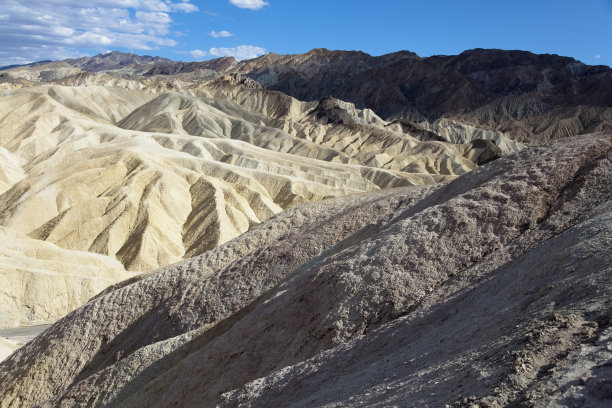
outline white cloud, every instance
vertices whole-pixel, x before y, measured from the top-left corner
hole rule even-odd
[[[232,56],[239,60],[249,59],[257,57],[266,53],[265,49],[261,47],[250,45],[242,45],[237,47],[229,48],[211,48],[208,53],[213,56],[218,57],[228,56]]]
[[[207,52],[202,50],[196,49],[193,50],[188,53],[194,58],[201,58],[207,55]]]
[[[595,56],[595,59],[600,59],[601,57],[601,55],[599,54]]]
[[[120,47],[136,50],[148,50],[163,46],[176,46],[176,41],[168,37],[173,22],[171,14],[178,12],[193,12],[199,9],[187,0],[90,0],[86,1],[78,0],[3,0],[0,29],[0,66],[4,65],[26,63],[46,59],[62,59],[85,54],[78,49],[103,49]]]
[[[187,2],[182,2],[184,3],[176,3],[172,5],[172,9],[176,11],[180,11],[188,13],[195,12],[199,11],[198,7],[192,4]]]
[[[244,8],[253,10],[257,10],[262,8],[266,6],[271,4],[266,1],[262,0],[230,0],[230,3],[240,8]]]
[[[224,30],[218,32],[213,30],[213,31],[210,32],[209,35],[215,38],[220,38],[229,37],[233,35],[233,34],[228,31]]]

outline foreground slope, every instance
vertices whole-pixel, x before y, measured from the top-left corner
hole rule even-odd
[[[403,405],[432,406],[481,404],[491,406],[524,405],[566,405],[575,400],[590,406],[604,405],[610,369],[610,303],[612,283],[612,135],[590,135],[527,150],[489,164],[448,183],[422,187],[412,187],[308,204],[283,212],[224,245],[114,290],[73,312],[0,364],[1,406],[252,406],[376,406]]]

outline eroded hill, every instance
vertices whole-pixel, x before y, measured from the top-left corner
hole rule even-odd
[[[560,57],[477,49],[457,56],[422,58],[406,51],[375,58],[360,52],[317,50],[299,55],[269,55],[241,62],[228,58],[189,64],[119,53],[9,69],[0,76],[0,328],[58,322],[0,364],[0,406],[430,406],[607,406],[612,395],[611,347],[612,137],[610,132],[610,70]],[[9,354],[18,344],[0,339],[0,354]]]
[[[4,91],[0,101],[0,225],[31,239],[34,254],[38,242],[54,244],[66,250],[98,254],[114,258],[128,271],[147,272],[208,251],[239,235],[285,209],[308,202],[411,185],[429,184],[453,179],[480,165],[521,149],[523,145],[504,138],[501,145],[487,139],[457,144],[416,138],[418,133],[381,119],[371,111],[357,109],[352,105],[332,98],[319,102],[303,102],[278,92],[265,90],[257,83],[242,76],[206,77],[191,74],[175,77],[124,78],[105,74],[80,73],[49,83],[34,84]],[[13,304],[2,324],[51,321],[75,307],[78,301],[64,302],[65,308],[52,308],[53,313],[40,313],[21,300],[20,287],[7,284],[3,299]],[[51,268],[44,273],[60,274],[68,289],[73,284],[81,287],[78,270]],[[55,297],[41,292],[42,286],[34,285],[37,293],[26,296],[57,303]],[[37,67],[26,67],[30,74]],[[81,303],[87,298],[75,296]]]

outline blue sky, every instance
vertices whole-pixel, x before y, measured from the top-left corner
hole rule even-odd
[[[178,60],[193,61],[231,55],[241,58],[249,58],[271,51],[282,54],[305,52],[313,48],[360,50],[376,55],[402,50],[411,50],[422,56],[441,54],[456,54],[471,48],[521,49],[539,53],[553,53],[576,58],[588,64],[612,65],[612,0],[491,0],[487,1],[477,0],[373,0],[190,0],[1,0],[3,6],[0,11],[0,65],[90,55],[112,50],[162,56]]]

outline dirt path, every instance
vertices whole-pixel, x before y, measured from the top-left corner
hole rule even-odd
[[[28,342],[51,326],[52,325],[37,325],[35,326],[26,326],[10,328],[0,329],[0,337],[10,340],[21,345],[22,345]]]

